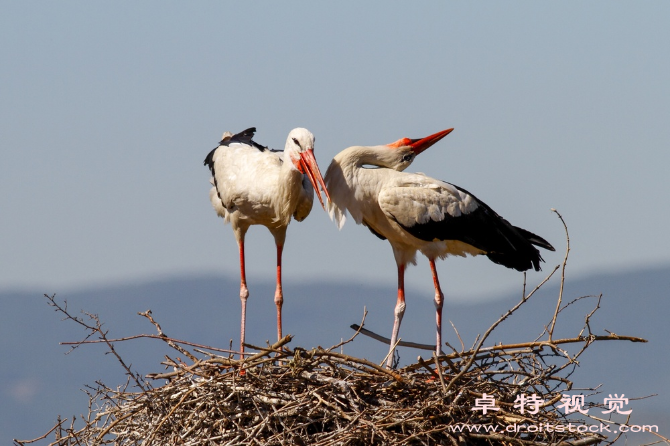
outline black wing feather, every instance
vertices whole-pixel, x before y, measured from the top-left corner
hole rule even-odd
[[[254,136],[256,131],[256,127],[252,127],[232,136],[226,143],[227,146],[231,143],[241,143],[250,145],[262,151],[268,149],[252,140]],[[222,144],[225,141],[221,141]]]
[[[269,150],[268,148],[261,145],[252,140],[256,131],[256,127],[251,127],[228,138],[222,139],[219,143],[219,145],[209,152],[204,161],[203,165],[208,166],[213,176],[214,174],[214,166],[213,157],[216,150],[223,145],[227,146],[233,143],[240,143],[249,145],[256,148],[261,151]]]
[[[457,240],[468,244],[486,253],[487,257],[495,263],[521,271],[533,268],[537,271],[541,269],[540,264],[543,260],[538,250],[533,245],[554,251],[554,248],[546,240],[526,230],[513,226],[483,202],[467,191],[453,184],[457,189],[472,196],[479,206],[472,212],[455,217],[447,213],[444,214],[444,219],[440,221],[431,220],[422,224],[418,224],[408,227],[400,225],[415,237],[425,241],[446,240]]]

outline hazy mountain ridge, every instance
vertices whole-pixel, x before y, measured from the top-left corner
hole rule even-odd
[[[84,332],[72,322],[64,322],[47,304],[42,292],[0,292],[3,305],[0,328],[2,361],[0,368],[0,395],[4,403],[0,426],[0,442],[7,444],[14,438],[33,438],[49,428],[59,413],[64,416],[85,411],[87,398],[79,389],[99,378],[110,386],[124,382],[123,371],[101,345],[83,346],[66,356],[67,347],[57,345],[61,341],[75,341],[83,338]],[[590,323],[596,334],[606,334],[603,328],[618,334],[646,337],[650,343],[601,342],[590,348],[573,378],[586,387],[604,383],[603,393],[624,393],[629,397],[659,394],[654,398],[635,402],[633,407],[640,424],[659,424],[662,433],[670,427],[661,423],[670,418],[670,386],[664,376],[670,361],[667,357],[670,345],[665,317],[669,311],[670,267],[598,275],[572,280],[568,275],[564,293],[564,304],[579,296],[603,294],[602,307]],[[236,346],[239,338],[239,303],[237,279],[206,276],[169,279],[83,290],[56,297],[67,300],[69,309],[78,315],[80,310],[98,314],[113,338],[143,333],[155,333],[154,327],[135,313],[151,309],[167,335],[203,344],[227,347],[230,338]],[[362,283],[289,283],[285,285],[284,323],[285,331],[296,336],[292,344],[309,348],[317,345],[330,346],[352,335],[349,324],[360,322],[365,305],[369,312],[365,327],[389,337],[395,298],[395,284],[370,286]],[[520,298],[520,291],[495,301],[473,304],[453,303],[446,294],[444,338],[457,348],[461,345],[447,321],[452,320],[467,346]],[[555,278],[516,314],[494,331],[487,343],[527,341],[534,338],[550,320],[556,301],[559,278]],[[259,345],[275,336],[274,284],[270,283],[253,283],[248,308],[248,342]],[[434,343],[434,309],[431,298],[411,289],[407,291],[408,306],[400,336],[407,340]],[[138,340],[116,344],[120,354],[142,374],[157,371],[164,354],[176,355],[156,340]],[[556,336],[575,336],[581,329],[585,315],[595,306],[596,298],[588,298],[571,305],[560,316]],[[386,352],[386,346],[362,336],[344,350],[348,353],[380,362]],[[427,356],[429,352],[405,349],[400,351],[403,363],[413,362],[419,354]]]

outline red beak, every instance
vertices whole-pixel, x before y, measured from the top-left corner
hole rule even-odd
[[[413,149],[414,153],[418,155],[450,133],[455,129],[451,128],[450,129],[444,130],[423,138],[419,139],[410,140],[409,146]]]
[[[319,189],[319,183],[327,198],[330,202],[330,198],[323,178],[313,153],[313,149],[309,149],[300,153],[300,161],[303,172],[307,175],[314,189],[323,209],[326,210]]]

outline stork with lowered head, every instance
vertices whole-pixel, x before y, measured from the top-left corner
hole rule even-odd
[[[436,315],[436,355],[441,353],[443,296],[434,260],[450,256],[485,255],[493,262],[520,271],[531,269],[540,270],[540,264],[543,260],[537,247],[553,251],[552,245],[542,238],[524,229],[512,225],[475,196],[461,187],[420,174],[403,172],[418,155],[450,133],[454,129],[447,129],[420,139],[403,138],[393,143],[373,146],[353,146],[342,151],[334,157],[326,173],[325,180],[330,198],[328,205],[331,217],[341,229],[349,212],[356,223],[365,226],[377,237],[390,243],[397,264],[398,286],[392,335],[387,367],[392,365],[393,354],[405,308],[404,276],[407,265],[416,263],[416,254],[418,250],[428,258],[434,283]]]

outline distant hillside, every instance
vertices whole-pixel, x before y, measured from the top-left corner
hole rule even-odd
[[[112,357],[105,355],[104,347],[95,345],[84,346],[65,356],[68,348],[57,344],[61,341],[77,341],[84,333],[72,322],[60,322],[60,316],[47,306],[43,293],[53,290],[36,290],[32,292],[0,292],[3,310],[0,314],[0,335],[4,342],[0,344],[0,395],[4,404],[0,418],[0,444],[11,444],[11,438],[33,438],[51,427],[58,413],[65,417],[85,412],[87,397],[79,389],[99,378],[109,385],[124,382],[123,371]],[[670,384],[667,379],[670,345],[667,317],[670,312],[670,267],[656,269],[605,274],[566,281],[565,300],[585,295],[603,294],[602,307],[591,321],[591,326],[599,334],[606,334],[603,329],[619,334],[640,336],[651,340],[646,344],[603,342],[590,347],[573,379],[587,388],[603,383],[603,395],[624,393],[628,398],[657,394],[655,398],[630,402],[638,424],[656,424],[667,437],[670,432]],[[199,343],[227,347],[231,338],[237,346],[239,335],[239,303],[237,279],[210,276],[172,279],[86,290],[56,297],[67,300],[70,310],[98,313],[113,338],[154,331],[154,327],[135,313],[151,309],[167,335]],[[367,328],[385,336],[390,334],[395,296],[394,284],[369,286],[363,283],[287,283],[285,287],[284,322],[285,332],[295,335],[293,346],[329,346],[351,336],[350,324],[360,322],[364,306],[368,308]],[[527,341],[533,338],[550,319],[556,302],[558,279],[554,279],[523,308],[494,332],[487,343]],[[452,303],[447,292],[444,319],[454,323],[465,343],[470,344],[519,299],[520,290],[490,302],[470,305]],[[275,308],[272,301],[274,287],[272,283],[253,283],[248,308],[248,343],[263,345],[275,335]],[[431,344],[434,340],[434,309],[431,296],[408,289],[408,305],[401,331],[402,339]],[[141,374],[156,372],[164,354],[174,354],[155,339],[118,343],[117,349]],[[575,336],[583,324],[584,317],[595,305],[595,299],[583,299],[561,314],[557,335]],[[371,338],[361,337],[345,348],[345,352],[380,362],[388,348]],[[413,362],[418,355],[428,356],[429,352],[400,349],[402,363]],[[456,347],[461,345],[446,321],[444,338]]]

